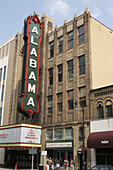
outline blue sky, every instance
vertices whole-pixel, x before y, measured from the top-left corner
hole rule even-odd
[[[22,32],[22,28],[24,24],[24,19],[35,11],[39,14],[40,18],[42,16],[44,12],[49,16],[53,18],[54,18],[54,26],[59,25],[59,26],[63,25],[63,24],[65,20],[69,20],[69,21],[73,18],[74,14],[78,14],[78,15],[82,14],[85,8],[87,7],[90,9],[91,13],[92,16],[113,30],[113,0],[1,0],[0,7],[0,23],[1,21],[0,28],[0,44],[1,44],[7,40],[19,31]]]

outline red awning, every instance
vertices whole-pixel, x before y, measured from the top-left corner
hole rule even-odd
[[[83,146],[80,146],[77,150],[78,155],[79,154],[83,154]],[[86,147],[84,147],[84,151],[86,151]]]
[[[106,131],[104,132],[98,132],[92,133],[88,136],[87,143],[87,147],[90,148],[113,148],[113,131]]]

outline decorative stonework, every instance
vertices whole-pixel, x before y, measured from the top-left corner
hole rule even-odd
[[[53,87],[49,86],[48,89],[48,95],[52,95],[53,91]]]
[[[63,87],[62,84],[58,84],[57,88],[57,92],[62,92]]]
[[[73,84],[74,84],[73,80],[69,80],[71,81],[68,81],[68,89],[72,89],[73,88]]]
[[[113,93],[113,89],[109,90],[103,91],[102,92],[98,92],[94,94],[95,98],[97,96],[100,96],[108,94]]]
[[[49,60],[48,61],[48,66],[49,68],[53,66],[53,59]]]
[[[86,84],[86,81],[85,76],[83,76],[79,78],[79,86],[82,86]]]
[[[84,44],[83,44],[79,46],[78,45],[77,52],[77,56],[83,55],[84,53]]]
[[[68,115],[68,121],[72,122],[73,120],[74,122],[73,112],[69,112]]]
[[[67,52],[67,58],[69,59],[73,57],[73,53],[71,52],[73,52],[72,48],[71,50]]]
[[[63,59],[63,55],[59,55],[58,58],[58,63],[61,63]]]
[[[47,116],[47,122],[48,124],[52,124],[52,116]]]
[[[62,114],[58,114],[60,115],[57,115],[57,122],[60,123],[62,122]]]

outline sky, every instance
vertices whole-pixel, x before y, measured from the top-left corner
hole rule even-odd
[[[19,31],[22,32],[22,29],[24,25],[24,19],[31,14],[33,14],[35,10],[39,15],[39,17],[42,17],[43,13],[47,13],[46,14],[54,19],[54,26],[58,25],[62,26],[65,20],[69,20],[68,21],[72,20],[74,15],[77,14],[79,15],[83,13],[85,8],[89,8],[91,12],[92,17],[94,17],[105,25],[113,30],[113,0],[0,0],[0,45],[6,41],[14,35]]]

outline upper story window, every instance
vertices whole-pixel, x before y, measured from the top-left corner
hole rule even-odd
[[[65,139],[72,139],[73,137],[73,129],[71,128],[65,128]]]
[[[58,93],[60,94],[57,94],[57,108],[58,112],[62,112],[62,93]]]
[[[82,107],[86,107],[86,87],[84,86],[85,87],[80,87],[79,90],[79,96],[80,106]]]
[[[6,66],[4,66],[4,70],[3,79],[5,79],[6,75]]]
[[[53,68],[50,68],[49,71],[49,85],[53,85]]]
[[[58,65],[58,82],[62,82],[63,78],[63,64],[59,64],[61,65]]]
[[[83,55],[79,57],[79,75],[81,75],[85,74],[85,55]]]
[[[57,140],[63,139],[63,129],[62,128],[60,129],[55,129],[54,134],[54,139]]]
[[[74,108],[74,92],[75,91],[71,90],[69,91],[68,92],[68,109],[71,110]]]
[[[58,44],[59,50],[59,54],[63,52],[63,36],[59,38],[58,39]]]
[[[68,33],[68,49],[72,48],[73,46],[73,31],[72,31]]]
[[[73,78],[73,60],[69,60],[71,61],[68,61],[68,78]]]
[[[3,101],[4,95],[4,85],[2,85],[2,89],[1,98],[1,103]]]
[[[112,106],[112,102],[109,100],[108,100],[105,105],[106,109],[106,117],[113,117]]]
[[[46,140],[52,140],[53,138],[53,130],[47,130],[46,133]]]
[[[52,58],[54,55],[54,41],[53,41],[49,43],[49,58]]]
[[[100,118],[104,118],[103,103],[102,102],[98,102],[97,105],[97,114],[98,120]]]
[[[0,124],[1,126],[1,122],[2,114],[2,106],[0,109]]]
[[[48,96],[48,113],[52,113],[53,101],[52,96]]]
[[[84,42],[84,25],[83,25],[79,27],[78,26],[78,31],[79,43],[80,44]]]
[[[2,79],[2,67],[0,70],[0,82]]]

